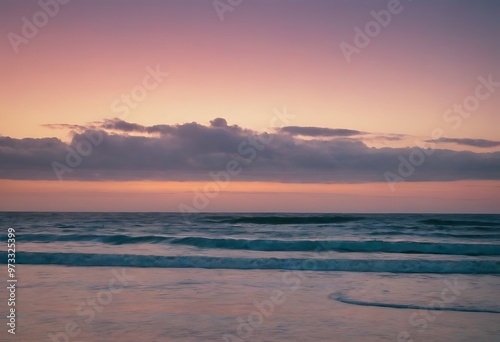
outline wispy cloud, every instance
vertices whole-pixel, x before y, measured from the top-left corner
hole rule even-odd
[[[280,128],[280,132],[285,133],[296,136],[324,137],[346,137],[358,135],[363,134],[363,132],[357,130],[345,129],[336,129],[320,127],[312,127],[290,126],[287,126]]]
[[[482,148],[489,148],[496,147],[500,146],[500,141],[487,140],[483,139],[458,138],[446,138],[445,137],[441,138],[432,140],[427,140],[427,142],[442,143],[451,143],[459,145],[475,147]]]
[[[90,127],[90,125],[85,126],[72,124],[43,124],[40,126],[45,127],[51,129],[56,129],[73,130],[80,131],[91,128],[96,128],[94,127]]]

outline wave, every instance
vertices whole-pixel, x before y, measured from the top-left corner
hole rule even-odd
[[[307,252],[325,252],[329,251],[342,252],[389,253],[425,254],[484,256],[493,256],[500,255],[500,245],[496,244],[435,243],[427,242],[396,242],[375,240],[363,241],[329,240],[292,240],[258,239],[215,238],[199,237],[186,237],[180,238],[165,236],[148,235],[142,236],[116,235],[68,234],[64,235],[48,234],[24,234],[19,237],[19,242],[40,242],[44,243],[59,242],[85,242],[90,241],[113,245],[136,244],[146,243],[151,244],[160,244],[185,245],[199,248],[212,249],[246,250],[276,252],[283,251],[294,252],[298,251]]]
[[[462,221],[438,219],[428,219],[424,220],[420,220],[419,222],[427,225],[442,226],[466,226],[487,227],[495,227],[499,226],[499,223],[495,222],[475,221]]]
[[[489,256],[500,255],[500,245],[488,244],[467,244],[445,243],[415,242],[362,241],[315,240],[264,240],[236,239],[218,239],[199,237],[184,237],[170,240],[170,244],[178,244],[187,245],[204,248],[230,249],[264,251],[313,251],[320,252],[325,251],[348,252],[371,252],[394,253],[429,254],[464,255],[477,256]]]
[[[81,234],[67,234],[63,235],[59,234],[24,234],[19,236],[18,240],[24,242],[68,242],[73,241],[77,242],[94,241],[110,244],[119,245],[124,244],[147,243],[151,243],[153,244],[167,242],[173,239],[173,237],[157,236],[140,236],[118,235],[103,235]]]
[[[17,264],[82,266],[138,267],[175,268],[239,269],[268,269],[291,270],[326,271],[367,272],[414,273],[461,274],[495,274],[500,273],[500,261],[483,260],[479,261],[463,260],[458,261],[442,260],[379,260],[363,259],[359,260],[345,259],[316,259],[294,258],[289,259],[271,258],[238,258],[195,256],[168,256],[132,255],[69,253],[17,252],[16,259]],[[7,260],[7,253],[3,251],[0,254],[0,263],[5,264]]]
[[[340,293],[331,293],[328,298],[347,304],[363,306],[369,306],[389,308],[402,309],[422,310],[445,311],[473,312],[486,313],[500,313],[500,311],[496,310],[481,308],[447,307],[423,306],[408,304],[383,303],[375,302],[370,302],[353,299],[346,296]]]
[[[412,236],[433,237],[456,238],[486,239],[500,239],[500,233],[490,233],[492,232],[478,234],[468,233],[471,230],[469,228],[467,233],[445,232],[426,232],[404,231],[389,230],[385,231],[370,231],[366,232],[366,235],[379,236]]]
[[[321,224],[344,223],[363,220],[366,218],[359,216],[326,216],[323,215],[319,216],[251,216],[229,217],[221,217],[219,222],[232,223],[264,224],[271,225],[280,225],[303,224]],[[217,219],[216,215],[215,217],[210,217],[213,219]]]

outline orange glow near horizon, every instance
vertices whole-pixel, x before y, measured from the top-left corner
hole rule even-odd
[[[499,212],[500,194],[500,181],[413,182],[396,184],[396,191],[392,192],[386,183],[338,184],[311,184],[256,182],[230,182],[226,187],[222,187],[213,182],[107,181],[100,182],[0,180],[0,210],[5,211],[51,211],[179,211],[179,204],[183,203],[194,208],[193,203],[194,196],[202,196],[208,199],[208,206],[196,210],[201,212],[242,211],[250,212],[257,211],[341,212],[375,212],[381,210],[388,212],[406,212],[412,206],[412,212]]]

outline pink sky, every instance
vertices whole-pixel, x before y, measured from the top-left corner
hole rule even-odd
[[[387,1],[246,1],[224,14],[222,22],[211,1],[92,1],[74,0],[60,7],[27,43],[13,47],[10,34],[23,35],[23,16],[32,21],[37,12],[43,11],[37,1],[3,2],[0,23],[5,39],[1,39],[0,130],[0,210],[52,210],[175,211],[194,196],[193,188],[210,181],[207,173],[225,168],[218,158],[232,158],[229,143],[265,132],[278,134],[274,144],[259,155],[258,160],[237,177],[203,210],[226,211],[454,212],[498,212],[500,177],[500,114],[500,89],[500,45],[498,39],[500,6],[495,1],[460,2],[402,1],[389,23],[348,63],[339,46],[344,42],[354,44],[356,26],[361,28],[374,19],[372,12],[387,11]],[[52,162],[64,162],[65,146],[76,146],[75,134],[94,128],[113,135],[110,144],[99,146],[63,181],[58,180],[52,169]],[[399,153],[407,158],[419,143],[431,139],[437,129],[446,140],[434,142],[439,150],[392,192],[385,182],[384,171],[397,172]],[[112,106],[143,84],[150,67],[168,74],[124,113]],[[181,137],[183,124],[195,122],[203,132],[234,135],[207,151],[191,134]],[[312,127],[335,130],[344,129],[361,133],[347,136],[290,136],[278,130],[285,126]],[[163,144],[171,160],[187,158],[173,171],[148,160],[147,146]],[[486,94],[474,109],[459,119],[455,105],[464,105],[478,94]],[[102,127],[115,117],[145,129],[136,131]],[[179,128],[175,136],[147,133],[145,128],[159,125]],[[211,120],[219,117],[247,132],[209,126]],[[286,122],[270,125],[276,111],[285,109],[294,115]],[[131,175],[128,160],[141,161]],[[78,125],[57,130],[49,124]],[[483,81],[494,80],[489,90]],[[442,117],[450,109],[453,116]]]

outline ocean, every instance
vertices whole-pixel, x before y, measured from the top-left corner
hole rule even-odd
[[[372,214],[204,213],[185,215],[177,213],[0,213],[3,242],[8,240],[7,228],[15,229],[16,320],[15,335],[8,332],[9,326],[4,324],[0,336],[1,341],[341,341],[500,341],[500,215]],[[6,298],[0,304],[4,321],[9,309]],[[1,251],[3,264],[7,264],[7,252]],[[7,279],[6,266],[1,277]]]

